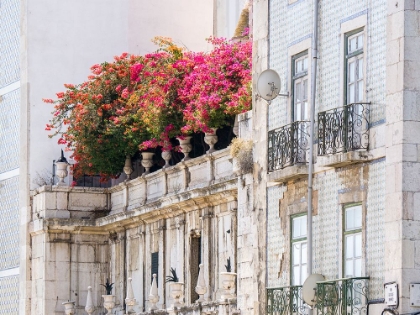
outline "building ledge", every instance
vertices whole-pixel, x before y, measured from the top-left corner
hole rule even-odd
[[[369,160],[369,156],[365,150],[361,151],[354,151],[323,156],[318,156],[317,160],[317,164],[324,167],[341,167],[357,163],[361,163],[365,162]]]
[[[283,169],[274,171],[268,174],[268,182],[283,182],[292,181],[303,177],[307,177],[308,175],[308,165],[306,164],[295,164],[295,165],[287,167]]]

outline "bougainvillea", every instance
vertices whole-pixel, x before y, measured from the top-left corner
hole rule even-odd
[[[157,37],[154,42],[160,47],[157,52],[141,56],[129,55],[125,53],[115,58],[114,62],[98,64],[91,67],[92,74],[85,83],[77,85],[65,84],[66,91],[57,93],[57,100],[44,99],[45,102],[54,104],[53,117],[45,129],[55,131],[51,136],[59,135],[58,143],[67,146],[68,150],[73,150],[73,158],[77,161],[76,177],[82,174],[101,174],[103,178],[118,175],[122,170],[126,156],[133,156],[137,151],[160,146],[164,149],[170,149],[170,139],[175,136],[200,131],[207,132],[209,128],[218,127],[231,123],[233,116],[251,108],[251,42],[229,42],[223,39],[209,39],[215,48],[209,53],[186,52],[167,38]]]
[[[209,41],[216,47],[208,54],[204,54],[200,60],[196,62],[192,71],[185,77],[179,90],[180,98],[186,105],[184,111],[184,119],[185,125],[182,131],[202,131],[206,132],[209,128],[217,128],[227,124],[231,121],[231,117],[248,110],[251,108],[251,54],[252,44],[250,41],[242,42],[229,42],[224,39],[209,38]]]
[[[128,118],[122,124],[120,117],[125,112],[126,101],[134,87],[130,78],[130,67],[142,61],[143,57],[129,55],[125,53],[115,58],[114,62],[98,64],[91,67],[92,72],[87,81],[79,85],[66,84],[67,91],[57,93],[58,100],[44,99],[45,102],[55,104],[55,110],[52,119],[45,129],[55,131],[53,135],[61,135],[57,143],[66,145],[68,149],[74,151],[72,156],[77,163],[74,176],[85,174],[100,174],[104,177],[117,175],[122,169],[126,155],[132,156],[138,149],[138,145],[149,138],[143,127],[142,121]]]

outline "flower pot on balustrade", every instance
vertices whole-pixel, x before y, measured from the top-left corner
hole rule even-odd
[[[187,136],[183,137],[177,137],[178,142],[179,140],[181,151],[184,155],[184,157],[182,160],[182,161],[186,161],[190,159],[189,154],[192,150],[192,144],[190,143],[191,141],[192,136]]]
[[[184,283],[180,282],[179,282],[170,282],[169,285],[169,292],[170,296],[173,298],[174,304],[173,302],[173,307],[179,307],[183,306],[184,285]]]
[[[209,145],[209,150],[206,151],[207,154],[209,154],[215,151],[214,145],[218,142],[218,138],[216,134],[217,128],[210,128],[210,131],[205,133],[205,135],[204,140],[207,145]]]
[[[145,175],[150,173],[150,169],[153,165],[153,159],[154,153],[150,152],[141,152],[142,158],[141,163],[144,168],[145,168],[145,172],[144,173]]]
[[[220,275],[220,280],[222,287],[222,291],[221,300],[224,301],[228,299],[231,299],[236,297],[235,293],[236,282],[236,278],[237,274],[232,272],[221,272]]]
[[[115,295],[102,295],[102,296],[104,300],[104,306],[107,311],[107,314],[111,314],[112,310],[115,306],[115,302],[116,300]]]
[[[75,302],[73,301],[66,301],[68,302],[63,302],[62,305],[63,305],[65,310],[64,311],[66,315],[74,315],[75,313]]]

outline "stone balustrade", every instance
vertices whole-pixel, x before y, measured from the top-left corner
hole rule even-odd
[[[132,180],[128,180],[110,188],[97,188],[57,186],[44,186],[34,190],[32,194],[33,202],[33,212],[34,218],[42,218],[94,220],[101,218],[96,224],[106,225],[108,221],[114,219],[107,219],[108,216],[116,215],[136,211],[135,215],[144,214],[158,208],[162,209],[178,204],[178,208],[187,207],[192,197],[207,198],[210,203],[214,197],[220,198],[219,190],[222,195],[224,190],[236,187],[235,176],[233,169],[232,160],[229,154],[229,149],[224,149],[219,151],[182,162],[176,165],[147,174]],[[232,185],[226,183],[232,181]]]

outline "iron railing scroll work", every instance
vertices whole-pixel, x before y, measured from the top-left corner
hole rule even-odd
[[[359,150],[368,150],[369,140],[369,103],[352,103],[341,108],[337,108],[330,110],[318,113],[318,154],[319,156]]]
[[[304,315],[308,314],[308,307],[304,302],[302,298],[302,286],[291,286],[289,287],[267,288],[267,315]]]
[[[309,135],[310,121],[297,121],[277,129],[268,132],[268,171],[270,172],[282,169],[286,167],[301,163],[307,163],[309,158],[308,154],[309,144]]]
[[[366,314],[367,310],[368,294],[368,285],[369,277],[356,277],[352,278],[348,278],[326,281],[318,282],[316,292],[316,303],[315,307],[317,315],[361,315]]]

